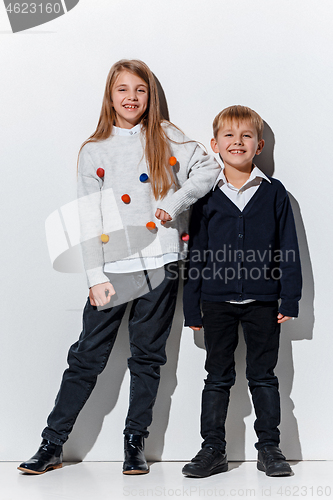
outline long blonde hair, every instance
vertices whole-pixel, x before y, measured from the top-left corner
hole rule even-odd
[[[149,170],[149,176],[153,192],[156,199],[165,197],[170,188],[174,184],[174,180],[171,168],[169,164],[170,150],[168,139],[161,125],[162,121],[158,92],[155,79],[149,67],[143,62],[139,60],[128,60],[124,59],[115,63],[111,68],[108,75],[104,94],[101,112],[96,130],[83,144],[80,149],[89,142],[96,142],[104,140],[110,137],[116,118],[116,113],[113,107],[111,93],[116,80],[120,73],[125,70],[141,78],[148,86],[149,91],[147,108],[141,118],[141,122],[145,136],[145,156]]]

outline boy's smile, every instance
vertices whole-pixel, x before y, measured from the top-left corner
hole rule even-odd
[[[148,101],[148,86],[141,78],[127,71],[122,71],[118,76],[113,87],[111,94],[113,107],[116,113],[116,126],[129,129],[139,123],[147,107]]]
[[[217,137],[211,140],[211,146],[214,152],[220,154],[226,168],[231,167],[243,172],[250,172],[252,167],[252,161],[254,156],[260,153],[264,145],[264,140],[258,141],[257,132],[255,126],[249,121],[231,121],[222,126],[218,132]]]

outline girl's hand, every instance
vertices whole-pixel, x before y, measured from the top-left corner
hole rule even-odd
[[[279,313],[277,317],[278,319],[278,323],[282,323],[287,321],[291,319],[291,317],[285,316],[280,313]]]
[[[202,327],[203,326],[198,327],[192,326],[189,327],[195,331],[199,331]]]
[[[172,218],[168,213],[161,209],[157,209],[156,214],[155,212],[155,217],[160,220],[161,220],[161,224],[164,225],[167,221],[171,221],[172,219]]]
[[[89,296],[90,302],[92,306],[103,306],[110,302],[111,296],[116,293],[113,286],[109,281],[104,283],[98,284],[94,286],[89,289]]]

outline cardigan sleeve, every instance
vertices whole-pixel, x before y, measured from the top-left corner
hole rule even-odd
[[[294,317],[298,316],[299,307],[298,303],[301,298],[302,280],[300,260],[296,229],[291,204],[286,191],[284,199],[278,208],[279,230],[280,249],[281,253],[280,270],[280,284],[281,288],[280,292],[281,302],[279,309],[280,313],[286,316]]]
[[[188,138],[172,127],[168,127],[168,134],[172,140],[170,144],[179,163],[179,167],[181,170],[177,176],[181,183],[180,188],[159,202],[158,208],[165,210],[174,219],[177,215],[186,210],[198,200],[210,191],[213,186],[216,179],[220,172],[221,168],[219,164],[213,156],[207,154],[200,145]]]
[[[109,281],[108,277],[103,273],[104,261],[103,244],[100,237],[103,233],[103,221],[101,207],[101,191],[102,183],[96,173],[96,168],[86,147],[84,147],[81,152],[79,157],[78,180],[77,190],[80,225],[80,237],[83,260],[89,288],[95,285]]]
[[[201,297],[201,289],[203,273],[206,263],[206,251],[208,244],[208,233],[207,228],[208,222],[204,213],[203,200],[200,200],[194,205],[191,217],[189,235],[190,233],[189,247],[189,251],[186,270],[187,270],[184,286],[183,299],[183,305],[185,321],[185,326],[202,326],[202,319],[200,303]]]

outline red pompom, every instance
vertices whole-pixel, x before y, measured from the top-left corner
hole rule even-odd
[[[177,161],[176,157],[172,156],[169,158],[169,163],[172,167],[173,166],[177,163]]]
[[[125,195],[122,195],[121,199],[125,204],[129,204],[131,200],[130,196],[127,194],[123,194]]]
[[[103,168],[98,168],[96,172],[98,177],[103,178],[105,174],[105,172]]]

